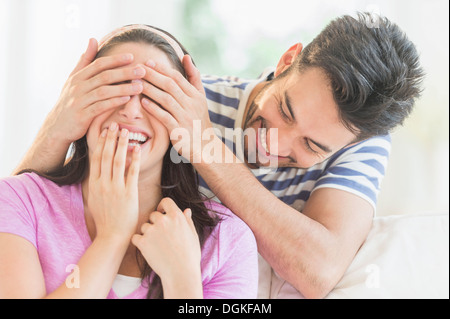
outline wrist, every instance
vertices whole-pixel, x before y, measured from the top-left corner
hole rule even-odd
[[[185,267],[183,272],[178,272],[171,276],[160,276],[164,294],[165,299],[203,299],[203,289],[200,266],[193,270],[189,270]]]
[[[126,236],[118,234],[105,233],[101,233],[101,232],[96,234],[94,241],[107,245],[116,249],[124,248],[128,248],[131,238],[131,236]]]

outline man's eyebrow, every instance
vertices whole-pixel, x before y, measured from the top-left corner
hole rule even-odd
[[[293,110],[290,97],[289,96],[286,90],[284,93],[285,103],[287,107],[292,119],[294,122],[296,121]]]
[[[323,145],[309,138],[308,139],[309,141],[314,144],[322,150],[327,153],[331,153],[333,151],[328,147]]]

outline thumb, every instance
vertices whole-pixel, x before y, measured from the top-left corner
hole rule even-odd
[[[187,221],[191,228],[195,230],[195,226],[192,219],[192,210],[189,208],[188,208],[184,210],[183,213]]]
[[[140,250],[140,246],[143,236],[138,234],[134,234],[131,239],[131,243],[135,246]]]
[[[192,212],[190,208],[186,208],[188,209],[185,209],[183,213],[187,218],[191,219],[192,215]]]
[[[183,58],[183,64],[187,77],[188,80],[199,92],[204,93],[204,89],[203,84],[201,80],[201,76],[200,72],[195,66],[193,63],[192,59],[189,55],[185,55]]]
[[[71,75],[76,73],[91,63],[94,59],[97,54],[98,48],[98,44],[96,39],[92,37],[89,41],[88,46],[86,50],[82,55],[75,68],[72,72]]]

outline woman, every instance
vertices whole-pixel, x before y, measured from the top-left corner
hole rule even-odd
[[[87,105],[101,105],[107,101],[111,109],[95,117],[85,135],[74,143],[72,155],[65,165],[50,172],[27,172],[0,180],[0,298],[244,298],[255,298],[257,286],[257,256],[255,239],[247,226],[223,206],[206,200],[199,194],[197,176],[189,163],[173,163],[170,159],[170,139],[164,126],[142,108],[141,101],[147,90],[151,90],[150,80],[152,69],[145,65],[147,61],[176,70],[184,75],[183,62],[185,51],[169,34],[148,26],[133,25],[111,32],[100,45],[96,61],[73,74],[68,80],[59,102],[82,101]],[[133,89],[134,93],[124,97],[118,96]],[[123,69],[121,76],[111,70]],[[120,59],[128,62],[117,67]],[[104,86],[105,80],[113,85]]]

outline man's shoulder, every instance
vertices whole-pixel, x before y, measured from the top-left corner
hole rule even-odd
[[[391,149],[391,134],[385,135],[375,136],[362,141],[342,149],[335,154],[329,159],[324,164],[324,168],[326,168],[343,161],[363,161],[373,159],[373,160],[386,161],[389,157]]]

